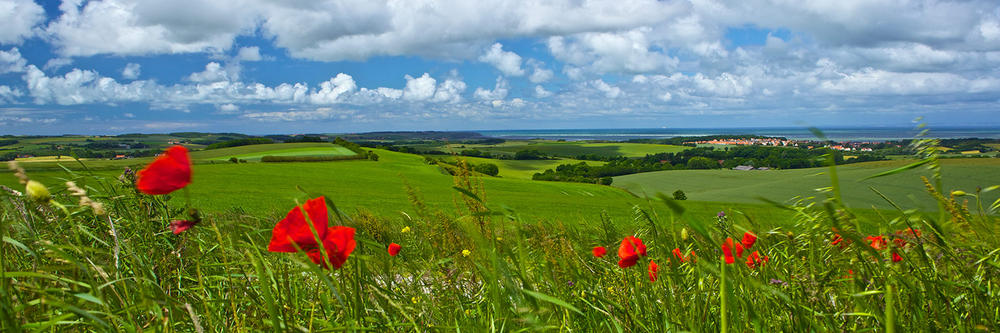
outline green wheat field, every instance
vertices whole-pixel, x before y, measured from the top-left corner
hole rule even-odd
[[[577,160],[493,160],[500,170],[497,178],[462,169],[454,175],[416,155],[373,149],[379,160],[259,163],[261,156],[350,156],[353,151],[326,143],[256,145],[191,152],[193,181],[185,189],[160,197],[137,192],[129,172],[141,169],[153,159],[75,161],[71,158],[19,163],[28,177],[47,186],[53,200],[47,203],[29,199],[12,171],[0,176],[0,318],[0,331],[606,331],[629,332],[698,331],[938,331],[987,332],[1000,330],[1000,233],[997,202],[1000,164],[994,159],[938,159],[932,154],[920,159],[872,162],[837,167],[773,171],[687,170],[644,173],[615,177],[614,186],[529,180],[533,173]],[[323,270],[302,253],[267,252],[272,227],[297,205],[321,195],[330,200],[330,224],[355,227],[357,247],[341,269]],[[624,236],[638,236],[649,250],[634,267],[619,268],[617,252]],[[726,237],[739,241],[747,231],[758,235],[758,241],[731,265],[721,259]],[[620,154],[640,156],[650,152],[636,147],[595,143],[591,146],[570,145],[573,155],[611,149]],[[170,233],[169,222],[190,215],[197,208],[201,222],[179,235]],[[103,213],[79,203],[80,195],[67,189],[68,180],[83,188],[89,198],[103,204]],[[758,266],[743,263],[753,250],[769,259]],[[484,159],[446,156],[456,164],[481,163]],[[402,245],[398,257],[386,252],[389,243]],[[684,190],[689,200],[671,200],[674,190]],[[593,247],[607,247],[607,256],[594,257]],[[547,151],[559,148],[560,142],[537,145]],[[885,246],[874,246],[878,234],[888,241]],[[671,151],[676,146],[662,146],[652,152]],[[672,250],[696,255],[676,257]]]

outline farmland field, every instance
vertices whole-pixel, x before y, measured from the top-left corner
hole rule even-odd
[[[352,156],[357,154],[346,148],[335,145],[331,145],[327,144],[322,146],[312,146],[293,148],[286,148],[269,150],[257,152],[238,154],[227,156],[230,158],[234,157],[240,159],[251,161],[258,161],[265,156]],[[220,157],[219,160],[227,160],[227,157]]]
[[[502,160],[464,156],[458,157],[453,157],[449,156],[444,158],[450,161],[453,161],[458,158],[464,159],[469,163],[475,164],[490,163],[497,165],[500,171],[498,176],[505,178],[526,179],[530,180],[535,173],[543,172],[547,169],[553,169],[562,164],[574,164],[583,162],[593,166],[603,165],[606,162],[598,161],[587,161],[563,158],[548,160]],[[436,154],[431,157],[439,157]]]
[[[837,203],[783,207],[757,204],[740,193],[772,195],[779,201],[830,184],[822,169],[759,171],[669,171],[628,176],[668,193],[683,181],[702,182],[708,194],[691,182],[686,202],[639,198],[620,188],[590,184],[524,180],[531,170],[570,160],[516,161],[469,159],[474,163],[496,163],[507,176],[474,178],[472,187],[419,156],[374,149],[381,159],[315,163],[232,163],[215,161],[226,156],[336,150],[328,144],[242,146],[193,153],[193,183],[167,196],[141,194],[131,182],[117,181],[123,161],[84,161],[102,166],[91,171],[53,169],[53,162],[22,163],[30,177],[50,187],[52,202],[0,190],[0,329],[108,331],[116,327],[187,331],[454,330],[458,328],[563,328],[579,331],[719,331],[722,326],[742,331],[793,331],[809,326],[831,331],[881,331],[886,328],[994,330],[998,328],[996,284],[998,226],[995,215],[964,212],[954,200],[942,214],[927,214],[923,187],[910,184],[921,172],[908,172],[860,183],[885,187],[905,210],[869,210],[857,200],[856,180],[904,164],[909,161],[874,162],[838,167],[847,207]],[[274,249],[274,225],[303,202],[322,193],[346,215],[331,214],[315,231],[320,238],[349,229],[350,245],[324,237],[328,258]],[[946,189],[994,182],[998,163],[987,159],[942,160]],[[101,212],[76,200],[64,183],[72,179],[104,206]],[[0,184],[25,189],[11,173],[3,173]],[[482,210],[469,192],[486,202]],[[310,219],[322,217],[306,207]],[[191,229],[170,232],[184,223]]]
[[[817,196],[815,189],[830,187],[830,177],[826,174],[827,168],[755,171],[717,170],[686,170],[651,172],[614,177],[613,186],[619,187],[641,196],[658,192],[670,193],[681,189],[690,200],[704,200],[748,203],[759,202],[758,197],[780,202],[797,196],[804,197]],[[912,159],[893,161],[870,162],[841,166],[837,168],[846,205],[858,208],[892,208],[889,204],[868,187],[873,187],[904,206],[928,210],[936,210],[936,203],[928,195],[922,195],[925,188],[919,176],[930,176],[929,172],[922,168],[908,172],[867,180],[863,178],[911,163]],[[949,190],[962,190],[973,193],[977,187],[984,188],[1000,184],[1000,159],[941,159],[944,178],[944,187]],[[985,199],[996,200],[998,193],[986,194]]]
[[[640,157],[651,154],[682,151],[688,148],[683,146],[653,144],[625,143],[616,142],[612,143],[596,143],[562,142],[547,140],[511,140],[500,144],[492,145],[468,144],[455,144],[440,146],[418,146],[422,149],[436,149],[441,151],[457,153],[467,149],[477,149],[485,152],[511,155],[522,150],[537,150],[547,155],[565,157],[575,157],[581,155],[593,155],[605,157]]]

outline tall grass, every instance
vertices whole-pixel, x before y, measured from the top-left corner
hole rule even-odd
[[[347,216],[333,206],[332,223],[356,227],[358,247],[342,269],[327,271],[312,263],[305,255],[266,252],[270,230],[280,215],[258,216],[235,210],[205,214],[201,224],[177,236],[168,232],[167,223],[187,213],[184,194],[153,197],[137,193],[128,174],[119,179],[66,171],[66,179],[85,186],[91,198],[105,204],[105,215],[81,205],[58,184],[49,184],[55,203],[38,203],[7,187],[0,194],[0,331],[86,330],[103,331],[435,331],[439,330],[696,331],[1000,331],[1000,240],[996,204],[976,202],[980,192],[946,192],[935,179],[927,179],[928,192],[942,207],[939,214],[898,208],[881,212],[875,220],[854,215],[837,197],[838,180],[833,177],[828,200],[775,207],[795,213],[793,222],[760,221],[739,212],[727,212],[723,228],[686,216],[682,205],[667,198],[634,207],[633,220],[604,220],[598,225],[524,222],[515,211],[489,203],[480,183],[466,171],[455,177],[454,212],[431,211],[415,187],[407,191],[415,209],[396,218],[382,218],[363,212]],[[720,259],[720,245],[726,237],[737,238],[748,230],[760,236],[753,248],[770,260],[754,270],[741,263],[726,265]],[[650,251],[635,267],[620,269],[613,251],[626,234],[641,237]],[[874,228],[889,239],[887,249],[874,250],[861,231]],[[894,231],[909,228],[922,230],[921,236],[909,239],[905,248],[896,247]],[[660,264],[659,279],[651,283],[645,272],[650,258]],[[681,263],[669,253],[674,248],[697,253],[695,259]],[[609,256],[595,259],[589,250],[596,245],[609,247]],[[385,249],[391,241],[403,245],[399,256],[390,258]],[[666,203],[672,215],[660,218],[653,207]],[[836,233],[842,237],[844,246],[830,245]],[[903,258],[898,263],[890,260],[893,250]],[[320,194],[303,192],[303,200]],[[336,203],[336,193],[325,194]]]

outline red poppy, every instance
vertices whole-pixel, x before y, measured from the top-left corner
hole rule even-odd
[[[749,249],[753,246],[757,239],[757,236],[753,233],[749,231],[747,231],[744,235],[741,242],[743,246],[747,249]]]
[[[836,246],[842,243],[844,240],[841,235],[837,234],[835,234],[835,235],[832,241],[831,240],[831,245]]]
[[[758,251],[755,251],[747,257],[745,262],[748,267],[752,269],[763,266],[765,262],[769,261],[769,258],[765,256],[763,260],[761,258]]]
[[[679,248],[674,248],[676,249],[672,250],[673,255],[682,263],[686,261],[687,260],[683,257],[682,253]]]
[[[158,157],[144,169],[138,172],[136,186],[140,191],[147,194],[156,195],[167,194],[184,187],[191,182],[191,164],[187,149],[183,146],[175,145],[166,150],[166,152]]]
[[[870,242],[870,246],[876,250],[881,250],[887,246],[887,242],[884,237],[885,236],[878,235],[880,236],[870,236],[866,237],[866,240]]]
[[[694,251],[693,250],[690,252],[690,256],[688,260],[689,260],[693,263],[695,263],[696,259],[696,256]]]
[[[892,262],[898,262],[903,260],[903,259],[898,253],[894,252],[892,254]]]
[[[606,253],[607,252],[605,247],[601,246],[597,246],[592,249],[593,256],[599,258],[603,257]]]
[[[742,244],[743,243],[735,243],[736,255],[737,258],[742,258],[742,253],[744,252],[744,248]]]
[[[655,262],[651,260],[649,264],[648,270],[649,278],[651,282],[655,282],[657,280],[659,267]]]
[[[185,231],[197,224],[197,221],[181,220],[174,220],[169,223],[169,228],[175,235]]]
[[[388,247],[388,253],[392,256],[396,256],[399,252],[401,250],[401,246],[399,244],[395,243],[391,243]]]
[[[301,207],[295,207],[287,214],[286,218],[278,222],[272,230],[272,238],[267,251],[274,252],[296,252],[296,246],[307,253],[311,260],[325,268],[329,268],[323,257],[318,240],[322,241],[322,246],[325,250],[330,264],[339,269],[344,264],[356,245],[354,238],[355,232],[354,228],[340,226],[328,227],[328,216],[324,197],[319,197],[308,201]],[[313,232],[301,210],[305,210],[318,237],[314,237]]]
[[[620,258],[618,265],[622,268],[630,267],[636,264],[640,256],[646,256],[646,247],[639,238],[632,236],[626,236],[623,240],[618,251],[618,255]]]
[[[722,248],[725,259],[726,264],[731,264],[735,262],[735,259],[732,252],[733,246],[733,242],[732,238],[727,238],[725,242],[722,244]]]

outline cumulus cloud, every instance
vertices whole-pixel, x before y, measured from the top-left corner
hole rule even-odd
[[[34,35],[33,28],[44,21],[45,17],[45,13],[43,8],[30,0],[0,0],[0,44],[5,44],[9,43],[16,44]]]
[[[504,74],[510,76],[521,76],[525,74],[525,71],[521,68],[522,58],[514,52],[504,51],[502,49],[502,44],[496,42],[486,53],[479,57],[479,61],[490,64],[498,69]]]
[[[251,112],[243,114],[242,117],[260,121],[283,121],[288,122],[292,121],[315,120],[342,119],[349,119],[357,113],[353,111],[336,109],[329,107],[320,107],[312,110],[296,110],[268,112]]]
[[[547,90],[542,86],[540,85],[536,85],[535,88],[535,97],[540,98],[545,98],[553,95],[553,93]]]
[[[131,80],[137,79],[141,72],[141,65],[134,63],[129,63],[122,69],[122,77],[126,79],[133,79]]]
[[[23,95],[23,92],[16,88],[12,88],[8,86],[4,85],[0,85],[0,102],[9,103],[15,103],[17,99]]]
[[[87,56],[99,54],[134,55],[203,52],[219,52],[230,48],[236,36],[252,31],[259,13],[259,6],[251,1],[206,2],[194,0],[172,1],[168,2],[129,0],[101,0],[88,2],[64,1],[59,7],[62,13],[43,30],[50,36],[59,53],[65,56]]]
[[[333,104],[340,101],[341,96],[354,91],[358,88],[352,76],[343,73],[339,73],[333,78],[320,84],[320,89],[309,96],[310,102],[314,104]]]
[[[435,102],[442,102],[457,103],[462,101],[462,94],[466,88],[466,84],[462,81],[457,79],[447,79],[437,87],[437,90],[432,100]]]
[[[24,72],[26,68],[27,62],[21,55],[18,48],[13,48],[7,51],[0,50],[0,74],[11,73]]]
[[[433,97],[436,89],[436,80],[427,73],[425,73],[421,76],[416,78],[408,75],[405,76],[406,82],[402,97],[405,99],[413,101],[422,101]]]
[[[497,77],[495,85],[492,90],[486,89],[479,87],[475,90],[474,95],[477,98],[483,100],[500,100],[504,99],[507,95],[509,90],[509,85],[507,80],[502,77]]]
[[[589,82],[589,84],[592,88],[596,89],[601,92],[608,98],[618,98],[622,94],[622,90],[618,87],[612,86],[602,80],[598,79]]]
[[[216,62],[210,62],[205,67],[205,71],[190,74],[187,79],[194,82],[210,82],[229,81],[229,75],[226,70],[224,70],[220,64]]]
[[[251,47],[244,47],[240,48],[235,58],[239,61],[245,61],[249,62],[260,61],[264,59],[260,53],[259,48],[259,47],[255,46]]]

